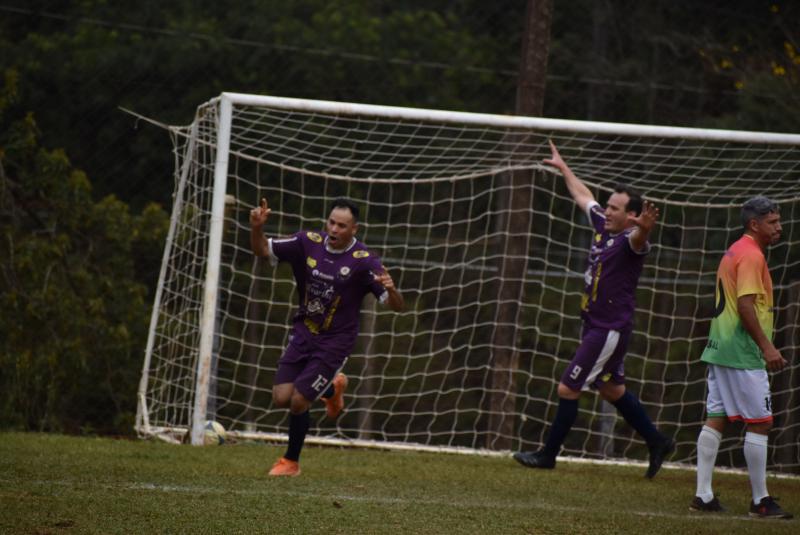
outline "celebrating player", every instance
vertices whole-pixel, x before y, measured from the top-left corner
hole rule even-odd
[[[344,408],[343,394],[347,384],[347,377],[341,371],[355,344],[359,328],[358,321],[363,297],[370,292],[396,312],[402,310],[404,302],[391,277],[382,265],[379,258],[357,239],[359,208],[349,199],[334,200],[327,220],[325,233],[301,231],[285,239],[266,238],[261,230],[270,213],[266,199],[261,199],[261,205],[250,211],[251,247],[255,255],[269,258],[273,265],[285,260],[291,264],[299,296],[299,309],[294,318],[287,348],[279,361],[273,388],[273,403],[290,410],[288,446],[285,455],[274,464],[269,472],[270,476],[296,476],[300,474],[299,457],[310,424],[309,407],[320,396],[325,401],[327,416],[335,420]]]
[[[741,210],[744,235],[729,247],[719,265],[717,273],[716,309],[711,324],[708,342],[700,360],[708,364],[707,419],[697,439],[697,493],[690,505],[690,510],[712,512],[725,510],[712,492],[712,474],[726,421],[742,420],[746,426],[744,452],[752,490],[751,516],[769,518],[792,518],[791,514],[784,511],[768,493],[766,483],[766,468],[768,433],[773,424],[770,389],[766,368],[777,372],[788,364],[771,341],[773,330],[773,291],[771,278],[763,251],[780,239],[781,227],[778,206],[762,195],[746,201]]]
[[[555,468],[557,454],[577,417],[579,396],[584,389],[595,388],[605,400],[614,405],[626,420],[645,440],[649,449],[649,464],[645,476],[650,479],[658,472],[666,456],[674,450],[674,441],[660,433],[654,426],[638,399],[624,387],[624,358],[632,329],[636,287],[642,270],[645,256],[650,250],[648,238],[657,221],[659,210],[652,203],[645,201],[630,187],[619,185],[608,200],[605,209],[601,208],[590,191],[562,159],[554,144],[550,142],[552,157],[542,162],[556,168],[563,174],[567,188],[577,205],[586,212],[595,231],[590,251],[581,306],[583,325],[581,343],[558,384],[559,406],[544,446],[540,451],[514,453],[514,459],[525,466],[533,468]]]

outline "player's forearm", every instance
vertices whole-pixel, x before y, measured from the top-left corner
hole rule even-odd
[[[404,300],[400,292],[397,289],[393,288],[391,289],[387,289],[387,298],[386,303],[393,311],[399,312],[404,309]]]
[[[633,250],[639,252],[643,251],[649,238],[650,233],[651,229],[644,229],[641,227],[636,227],[631,233],[629,239],[630,245]]]
[[[257,256],[264,257],[269,257],[269,245],[267,239],[259,226],[251,226],[250,240],[252,252]]]
[[[564,177],[567,188],[569,192],[575,201],[581,208],[585,210],[586,206],[589,202],[594,201],[594,197],[589,189],[572,171],[565,162],[563,165],[559,167]]]
[[[741,321],[743,327],[755,342],[762,352],[766,352],[773,348],[773,345],[762,329],[757,317],[754,306],[754,296],[750,295],[740,297],[737,301],[737,308]]]

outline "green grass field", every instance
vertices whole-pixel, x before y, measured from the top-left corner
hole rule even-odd
[[[249,443],[200,448],[154,442],[0,432],[0,533],[62,534],[77,533],[394,533],[514,533],[745,533],[800,533],[800,520],[761,520],[748,518],[749,484],[745,475],[726,473],[716,475],[715,489],[730,512],[708,516],[687,511],[694,491],[694,471],[665,468],[652,482],[643,478],[644,468],[561,462],[552,472],[524,469],[509,458],[310,447],[305,449],[302,460],[303,473],[299,478],[267,479],[267,469],[283,451],[283,446]],[[770,478],[769,488],[787,510],[800,514],[800,479]]]

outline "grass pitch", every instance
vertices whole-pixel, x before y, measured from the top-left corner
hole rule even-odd
[[[325,533],[411,534],[482,533],[538,534],[543,533],[770,533],[800,533],[800,520],[760,520],[747,517],[750,490],[746,475],[725,473],[715,474],[715,488],[729,512],[710,515],[687,511],[695,488],[695,474],[690,470],[663,469],[652,482],[643,478],[644,468],[560,462],[554,471],[527,470],[508,458],[309,447],[303,452],[301,477],[285,479],[266,478],[266,470],[283,452],[283,446],[249,443],[200,448],[151,442],[0,432],[0,533],[62,534],[81,533]],[[800,479],[769,478],[769,488],[784,508],[800,516]]]

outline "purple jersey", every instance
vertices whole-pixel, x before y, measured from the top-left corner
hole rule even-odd
[[[643,251],[638,253],[632,249],[629,239],[634,227],[613,235],[604,229],[605,217],[603,210],[598,203],[590,203],[587,207],[587,213],[595,230],[589,256],[587,269],[585,273],[585,286],[581,303],[582,317],[590,326],[616,330],[624,329],[632,325],[635,306],[635,293],[639,277],[643,267],[645,255],[651,250],[648,242]]]
[[[294,331],[296,335],[313,338],[318,346],[335,353],[349,354],[354,346],[359,329],[359,316],[362,299],[370,291],[381,301],[386,300],[386,289],[374,279],[374,275],[384,271],[380,259],[354,238],[352,244],[342,251],[327,248],[327,236],[323,233],[301,231],[286,239],[269,239],[270,256],[271,262],[285,261],[291,264],[299,295],[299,308],[294,318]]]

